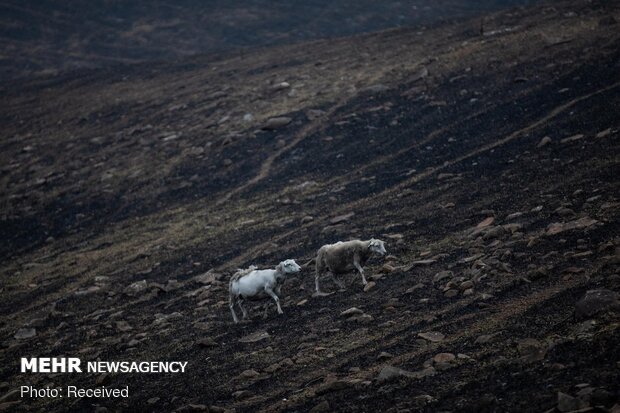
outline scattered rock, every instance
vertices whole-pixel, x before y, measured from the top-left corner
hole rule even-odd
[[[598,289],[596,290],[589,290],[581,300],[576,303],[575,314],[578,319],[588,318],[600,312],[609,310],[616,311],[620,310],[619,294],[613,291],[605,289]]]
[[[270,337],[269,333],[268,333],[264,331],[260,331],[255,333],[245,336],[238,340],[239,342],[244,343],[252,343],[267,339]]]
[[[414,379],[418,379],[435,374],[435,370],[433,367],[429,367],[423,370],[415,372],[412,372],[398,368],[389,365],[385,365],[381,370],[376,379],[378,384],[383,383],[402,377],[410,378]]]
[[[454,354],[450,353],[439,353],[433,357],[433,361],[436,363],[449,363],[455,360],[456,356]]]
[[[331,225],[335,225],[343,222],[348,220],[356,214],[353,212],[352,212],[345,214],[341,215],[331,218],[329,222]]]
[[[389,89],[390,88],[386,85],[382,84],[376,84],[367,87],[364,89],[362,90],[364,91],[372,93],[376,93],[388,91]]]
[[[21,328],[15,333],[14,338],[18,340],[22,340],[32,338],[36,336],[36,329],[34,328]]]
[[[489,240],[492,239],[499,238],[506,234],[507,231],[503,226],[499,225],[489,229],[488,231],[484,232],[483,236],[481,237],[485,240]]]
[[[493,333],[495,334],[481,335],[475,340],[476,345],[477,344],[486,344],[492,341],[499,333]]]
[[[287,82],[280,82],[273,85],[272,85],[271,89],[274,91],[278,91],[290,88],[290,84]]]
[[[131,331],[132,329],[132,327],[125,321],[120,320],[122,321],[116,321],[116,326],[119,331],[124,332]]]
[[[454,275],[452,271],[442,271],[435,274],[435,276],[433,278],[433,282],[438,282],[444,279],[453,277],[453,275]]]
[[[279,362],[271,365],[264,369],[266,373],[272,373],[278,370],[288,367],[294,366],[294,364],[293,360],[289,358],[285,358]]]
[[[236,400],[240,400],[248,397],[252,395],[252,394],[250,391],[246,390],[240,390],[232,393],[233,398]]]
[[[587,217],[582,218],[564,223],[554,223],[550,224],[547,228],[546,235],[553,235],[561,233],[570,230],[586,228],[598,223],[598,221],[594,219]]]
[[[292,122],[292,118],[283,116],[281,117],[276,117],[268,119],[268,120],[265,124],[262,129],[267,130],[273,130],[281,128],[291,123]]]
[[[445,297],[448,298],[452,298],[457,296],[458,294],[458,290],[454,289],[448,289],[444,294]]]
[[[341,316],[347,317],[351,317],[351,316],[364,314],[365,313],[361,310],[355,307],[352,307],[340,313]]]
[[[126,287],[124,291],[125,294],[131,296],[136,296],[142,293],[147,290],[148,285],[146,280],[140,280],[142,281],[135,282]]]
[[[426,340],[433,342],[439,342],[443,340],[444,340],[445,336],[443,333],[434,331],[430,331],[432,332],[424,332],[418,333],[418,336]]]
[[[537,147],[540,148],[548,145],[552,143],[552,139],[548,136],[546,136],[541,139],[542,140],[538,143]]]
[[[462,290],[464,290],[472,288],[474,285],[473,281],[469,280],[467,280],[460,284],[459,287]]]
[[[470,288],[463,291],[463,296],[465,297],[470,296],[474,294],[474,289],[472,288]]]
[[[217,343],[213,338],[207,337],[203,338],[202,338],[196,341],[196,345],[198,345],[200,347],[207,347],[205,348],[211,347],[215,347],[219,345]]]
[[[569,412],[579,410],[588,407],[587,403],[586,403],[579,399],[571,396],[562,392],[558,392],[557,396],[558,404],[557,408],[561,412]]]
[[[410,294],[414,292],[419,289],[423,289],[425,286],[426,285],[422,283],[418,283],[413,286],[409,288],[405,291],[406,294]]]
[[[382,361],[380,360],[385,360],[389,359],[393,357],[393,355],[387,352],[382,352],[378,355],[377,360]]]
[[[495,219],[494,217],[488,217],[476,225],[476,228],[484,228],[489,226],[494,223]]]
[[[380,271],[383,273],[388,274],[394,272],[396,269],[397,268],[392,265],[391,265],[388,263],[387,263],[383,265]]]
[[[255,370],[251,369],[247,369],[249,370],[245,370],[239,374],[238,378],[243,379],[252,379],[260,376],[260,373]]]

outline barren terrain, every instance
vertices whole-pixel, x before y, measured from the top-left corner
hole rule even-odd
[[[620,324],[617,297],[620,287],[619,163],[620,125],[620,2],[574,0],[510,10],[486,16],[481,34],[480,19],[266,48],[229,57],[196,56],[180,60],[75,72],[2,84],[0,123],[0,227],[1,293],[0,409],[19,411],[225,411],[249,412],[470,411],[609,411],[620,398]],[[228,309],[227,282],[234,269],[250,265],[271,266],[288,257],[308,266],[283,286],[283,315],[278,315],[272,302],[249,306],[251,319],[234,326]],[[364,291],[359,278],[351,273],[344,292],[327,278],[321,283],[331,296],[315,298],[312,259],[319,246],[339,240],[383,238],[390,257],[371,260],[366,269],[372,285]],[[19,357],[71,355],[86,360],[189,360],[188,373],[164,375],[17,374]],[[130,387],[130,399],[21,399],[13,392],[21,385]],[[605,289],[613,296],[602,303],[576,305],[590,289]],[[350,316],[340,314],[353,307],[362,311]]]

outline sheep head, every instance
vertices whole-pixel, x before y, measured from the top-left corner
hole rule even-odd
[[[386,253],[385,245],[384,241],[379,240],[374,238],[369,241],[369,247],[368,247],[370,251],[378,255],[384,256],[387,252]]]
[[[297,273],[301,271],[301,267],[296,263],[294,259],[288,259],[286,260],[281,262],[279,265],[281,272],[285,274],[290,274]]]

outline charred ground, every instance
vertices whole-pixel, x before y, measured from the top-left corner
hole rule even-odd
[[[401,29],[344,39],[270,48],[220,60],[197,56],[174,65],[158,64],[87,72],[2,86],[2,321],[3,345],[0,374],[5,394],[21,385],[131,386],[129,401],[24,399],[9,408],[55,411],[91,409],[95,405],[136,410],[173,410],[193,403],[245,411],[369,411],[380,409],[391,411],[542,411],[556,407],[559,391],[573,396],[586,387],[583,403],[609,408],[618,400],[620,324],[614,312],[575,319],[575,303],[594,287],[618,291],[618,155],[620,84],[618,2],[571,1],[486,16],[484,35],[479,34],[479,20],[424,29]],[[368,265],[375,285],[365,293],[352,275],[347,291],[314,299],[311,267],[286,282],[282,299],[285,316],[278,316],[270,302],[264,313],[252,306],[252,321],[233,326],[227,306],[227,279],[234,268],[250,264],[271,265],[287,257],[304,264],[322,244],[340,239],[374,237],[385,239],[392,258]],[[16,375],[19,356],[77,355],[86,360],[189,360],[188,373],[177,376]],[[377,379],[386,363],[418,374],[418,378]],[[274,116],[290,117],[290,123],[272,131],[262,127]],[[354,320],[339,315],[353,306],[372,316]],[[433,343],[418,333],[439,331],[444,337]],[[35,337],[17,340],[14,335],[35,328]]]

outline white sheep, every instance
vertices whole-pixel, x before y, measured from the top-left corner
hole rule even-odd
[[[283,313],[280,306],[278,294],[280,293],[280,289],[287,275],[300,272],[301,268],[292,258],[279,263],[275,269],[266,269],[260,270],[255,266],[251,266],[247,269],[237,271],[231,278],[229,285],[229,305],[234,322],[237,323],[238,319],[234,309],[234,304],[237,303],[243,314],[243,318],[247,318],[247,313],[242,304],[244,300],[254,300],[263,299],[271,297],[275,302],[277,306],[277,310],[279,314]]]
[[[316,290],[315,295],[320,296],[325,294],[320,291],[319,284],[319,276],[327,269],[332,275],[345,273],[352,270],[356,270],[361,274],[363,285],[367,284],[364,274],[363,266],[373,253],[382,256],[386,254],[385,245],[383,241],[376,239],[372,239],[365,241],[355,240],[324,245],[319,249],[315,263],[316,268],[315,281]]]

